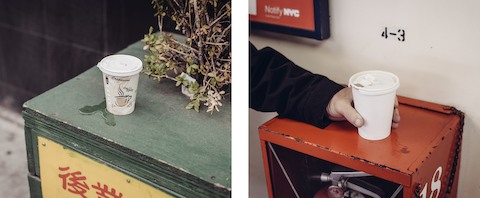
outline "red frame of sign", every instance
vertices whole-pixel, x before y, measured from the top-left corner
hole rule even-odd
[[[249,14],[250,25],[252,29],[258,29],[282,33],[312,38],[320,40],[329,38],[330,34],[328,0],[304,0],[300,1],[290,0],[256,0],[256,14]]]

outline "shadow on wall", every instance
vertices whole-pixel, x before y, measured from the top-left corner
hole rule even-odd
[[[7,0],[1,0],[0,5],[0,105],[5,105],[17,111],[21,111],[21,105],[27,100],[65,81],[70,79],[96,64],[103,57],[121,50],[131,43],[142,39],[144,34],[148,32],[150,26],[156,27],[157,24],[153,8],[149,1],[107,0],[88,0],[84,1],[62,0],[19,1]]]

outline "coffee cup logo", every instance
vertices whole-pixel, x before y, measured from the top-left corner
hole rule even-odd
[[[115,96],[115,104],[119,107],[123,107],[127,105],[130,101],[132,97],[131,95],[127,95],[122,89],[127,89],[124,87],[125,85],[125,83],[120,83],[118,87],[118,96]],[[122,84],[123,86],[124,88],[122,88]]]
[[[122,107],[127,105],[131,98],[131,96],[115,96],[115,100],[116,98],[115,102],[117,106]]]

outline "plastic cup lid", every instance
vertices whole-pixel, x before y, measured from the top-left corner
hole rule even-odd
[[[368,95],[377,95],[389,93],[395,91],[400,85],[399,78],[392,73],[383,71],[371,70],[373,71],[366,71],[357,73],[352,76],[349,80],[349,87],[359,90],[361,94]]]
[[[129,55],[117,54],[115,55],[111,55],[104,58],[97,64],[98,67],[103,73],[108,74],[114,76],[130,76],[134,75],[138,73],[142,70],[142,62],[139,58]]]

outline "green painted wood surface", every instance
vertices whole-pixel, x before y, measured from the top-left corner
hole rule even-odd
[[[41,135],[55,140],[80,152],[105,161],[115,168],[121,169],[128,174],[146,177],[146,181],[176,191],[182,191],[189,188],[199,188],[195,192],[175,192],[188,197],[198,191],[208,195],[229,196],[231,184],[231,109],[229,99],[224,102],[220,112],[208,113],[202,108],[200,113],[184,109],[189,99],[180,93],[180,87],[176,87],[174,83],[168,80],[154,81],[142,73],[140,77],[135,110],[132,114],[124,116],[114,116],[115,126],[106,125],[101,113],[90,115],[82,115],[78,109],[88,105],[97,105],[104,101],[104,95],[101,71],[97,67],[93,67],[82,74],[38,96],[24,104],[24,115],[26,122],[26,127]],[[142,49],[142,43],[138,42],[119,52],[119,54],[128,54],[136,56],[143,60],[145,53]],[[172,180],[167,182],[157,180]]]
[[[41,182],[38,177],[32,176],[33,175],[28,175],[28,179],[30,190],[30,197],[35,198],[42,198],[41,187]]]

